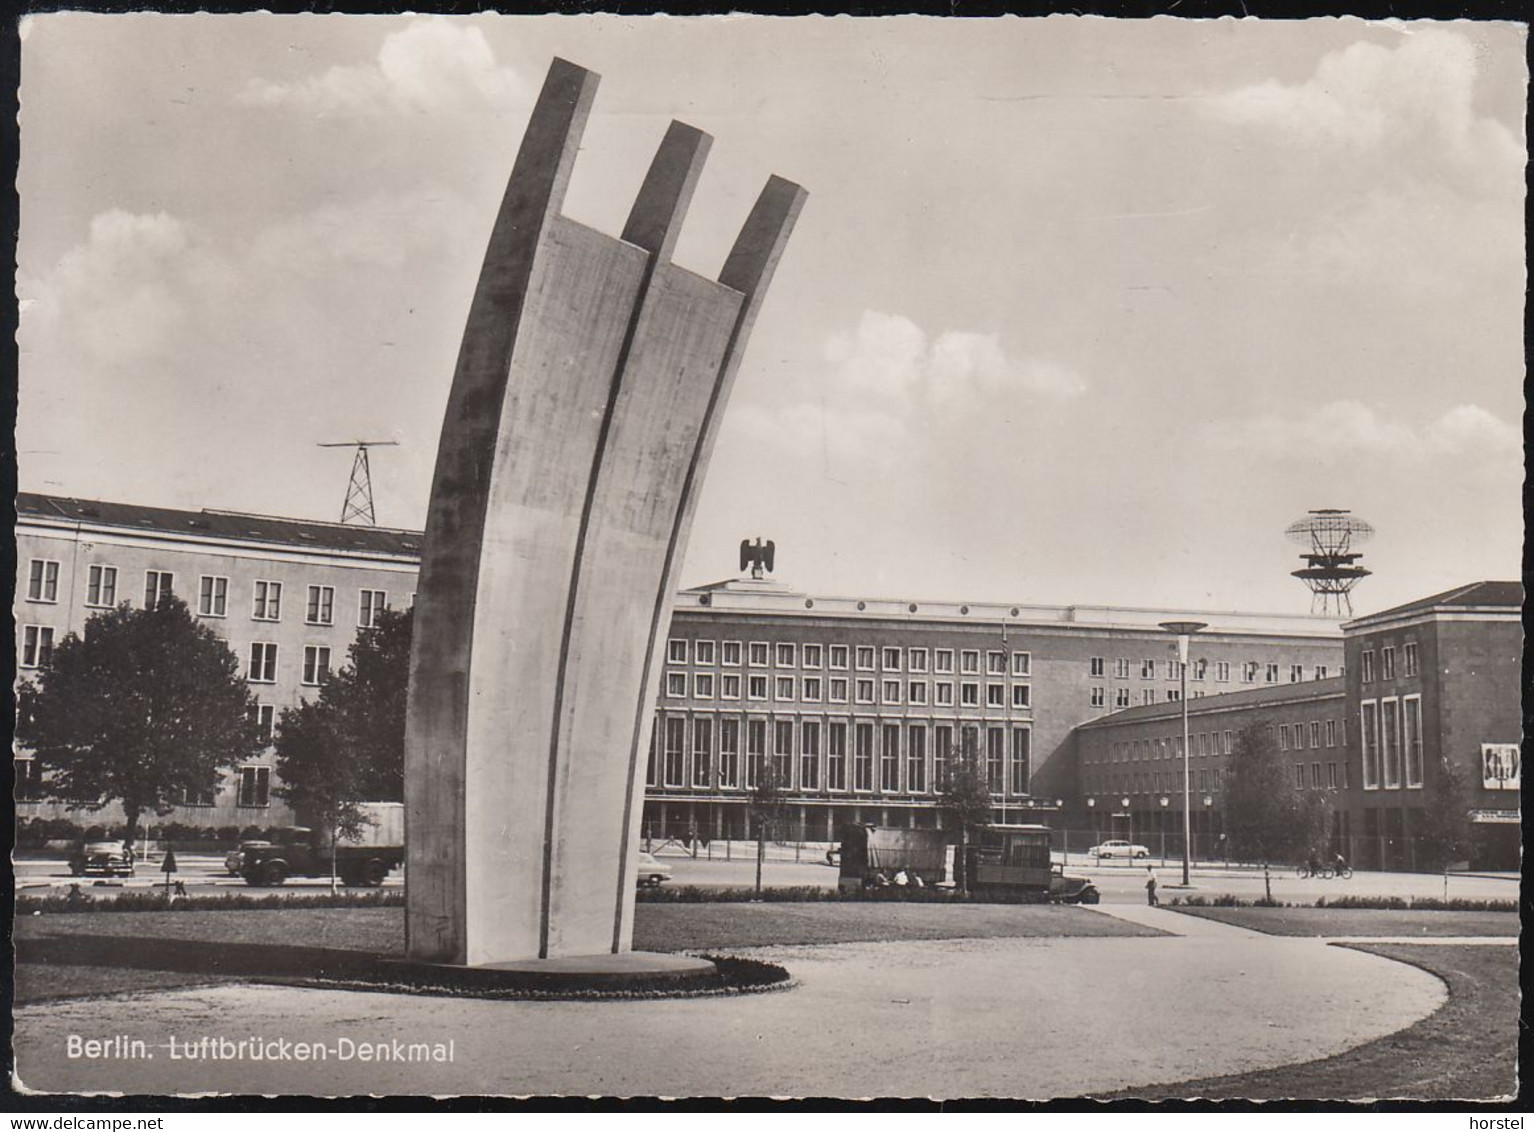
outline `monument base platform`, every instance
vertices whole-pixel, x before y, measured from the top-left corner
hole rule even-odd
[[[531,959],[470,966],[392,958],[379,965],[376,973],[379,984],[398,984],[403,989],[501,997],[536,996],[620,996],[632,994],[682,994],[742,989],[739,980],[708,958],[664,953],[629,952],[546,959]],[[769,976],[766,983],[779,981]]]

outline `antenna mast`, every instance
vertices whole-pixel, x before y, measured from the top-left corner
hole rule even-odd
[[[369,447],[384,446],[397,446],[398,442],[390,440],[378,441],[358,441],[319,443],[319,447],[355,448],[356,452],[340,520],[343,525],[352,522],[370,526],[376,525],[368,453]]]
[[[1374,530],[1370,524],[1344,509],[1322,509],[1312,511],[1286,528],[1285,533],[1290,540],[1308,548],[1301,556],[1307,566],[1291,573],[1312,591],[1312,613],[1326,614],[1333,611],[1339,616],[1352,616],[1351,589],[1372,572],[1358,564],[1363,555],[1353,548],[1373,537]]]

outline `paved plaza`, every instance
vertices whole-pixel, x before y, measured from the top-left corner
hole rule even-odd
[[[1314,939],[1269,936],[1160,909],[1124,904],[1097,910],[1168,933],[1150,938],[976,939],[766,948],[744,953],[786,964],[798,982],[789,990],[755,995],[674,1000],[534,1003],[417,997],[265,986],[224,986],[23,1007],[16,1012],[16,1063],[24,1086],[45,1091],[207,1092],[338,1094],[574,1094],[688,1096],[1068,1097],[1259,1069],[1327,1056],[1411,1025],[1444,1003],[1440,980],[1416,968]],[[323,1042],[334,1048],[326,1061],[186,1058],[186,1045],[204,1037]],[[410,1063],[359,1059],[362,1043],[397,1043],[450,1050],[451,1060]],[[153,1056],[70,1058],[71,1039],[116,1041],[111,1048]],[[173,1037],[182,1056],[164,1046]]]

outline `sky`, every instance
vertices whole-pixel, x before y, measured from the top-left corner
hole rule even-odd
[[[395,439],[371,454],[378,523],[417,528],[424,520],[443,408],[484,247],[527,117],[551,58],[561,56],[602,75],[564,212],[615,235],[671,118],[715,136],[674,260],[713,278],[761,185],[778,173],[810,193],[749,342],[699,502],[681,583],[736,576],[741,538],[774,539],[778,580],[818,595],[1306,613],[1311,607],[1283,528],[1313,508],[1348,508],[1375,526],[1353,608],[1362,614],[1477,579],[1521,576],[1526,30],[1513,24],[1078,18],[427,17],[42,14],[22,25],[17,464],[21,489],[163,506],[338,519],[352,454],[320,442]]]

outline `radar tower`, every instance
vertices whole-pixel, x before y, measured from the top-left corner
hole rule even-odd
[[[1352,617],[1350,591],[1361,579],[1370,575],[1371,571],[1357,564],[1362,554],[1352,548],[1372,537],[1375,531],[1370,524],[1344,509],[1322,509],[1311,511],[1304,517],[1288,525],[1285,530],[1286,538],[1309,548],[1301,557],[1306,563],[1305,568],[1291,572],[1312,591],[1312,613]]]
[[[343,525],[352,522],[370,526],[376,525],[368,453],[369,447],[386,446],[397,446],[397,441],[359,441],[319,443],[319,447],[356,448],[356,453],[340,520]]]

